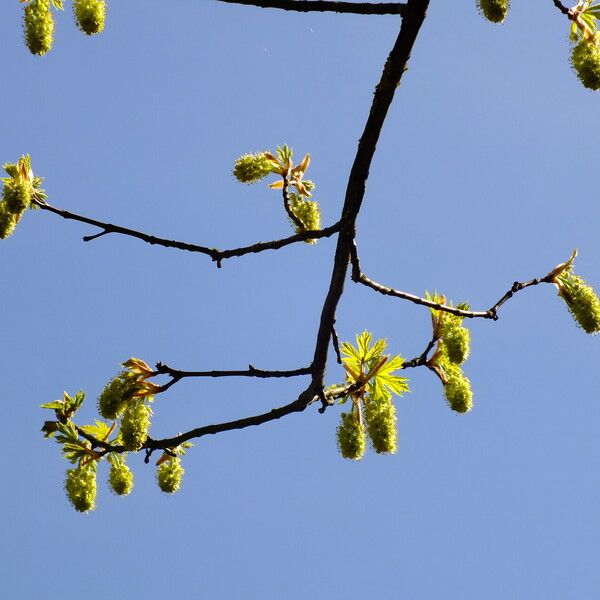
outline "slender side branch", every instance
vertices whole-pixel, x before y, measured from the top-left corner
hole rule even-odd
[[[344,13],[364,15],[403,15],[406,5],[402,3],[394,2],[372,3],[317,0],[218,0],[225,3],[254,6],[262,8],[273,8],[301,12],[329,12]]]
[[[304,226],[302,222],[294,213],[291,208],[290,204],[289,191],[288,193],[289,185],[287,177],[283,177],[283,185],[282,192],[283,198],[284,208],[287,214],[290,219],[300,230],[304,230]]]
[[[53,213],[65,219],[73,220],[91,225],[100,228],[101,232],[97,234],[83,237],[84,242],[88,242],[107,234],[114,233],[124,235],[138,239],[150,244],[208,255],[220,268],[223,260],[234,257],[238,257],[252,253],[259,253],[266,250],[276,250],[291,244],[304,241],[308,239],[319,239],[332,236],[340,229],[340,222],[320,230],[302,232],[282,239],[256,243],[248,246],[225,250],[220,250],[190,243],[166,239],[151,235],[132,229],[86,217],[69,211],[57,208],[45,202],[34,200],[35,204],[40,208]]]
[[[537,278],[524,282],[514,282],[510,289],[489,309],[485,311],[476,311],[464,310],[431,301],[421,297],[377,283],[365,275],[361,270],[356,245],[354,244],[351,250],[352,274],[352,280],[376,291],[381,294],[400,298],[421,305],[431,308],[467,318],[481,318],[495,320],[499,318],[497,313],[499,308],[521,290],[544,283],[553,283],[554,275],[552,272],[541,278]]]
[[[249,365],[247,370],[222,370],[200,371],[186,371],[173,368],[161,363],[157,363],[155,371],[152,376],[165,375],[170,376],[172,380],[161,386],[157,393],[163,392],[167,390],[181,379],[195,377],[209,377],[213,378],[230,377],[280,378],[287,378],[312,374],[312,369],[310,366],[293,370],[264,370],[255,368],[253,365]]]

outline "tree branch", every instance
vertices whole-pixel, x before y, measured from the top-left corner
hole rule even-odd
[[[170,240],[151,235],[132,229],[86,217],[69,211],[57,208],[45,202],[35,200],[33,201],[39,208],[53,213],[65,219],[73,220],[91,225],[100,228],[101,232],[97,234],[83,237],[84,242],[88,242],[110,233],[120,234],[139,239],[149,244],[204,254],[210,256],[220,269],[223,260],[234,257],[238,257],[252,253],[259,253],[266,250],[276,250],[291,244],[311,239],[319,239],[333,235],[340,229],[340,222],[320,230],[302,232],[286,238],[264,242],[260,242],[247,246],[226,250],[222,250],[174,240]]]
[[[292,370],[263,370],[255,368],[253,365],[249,365],[247,370],[222,370],[200,371],[188,371],[175,369],[160,362],[156,364],[156,370],[152,376],[163,375],[170,376],[172,380],[161,386],[157,393],[163,392],[182,379],[194,377],[209,377],[213,378],[230,377],[280,378],[286,378],[311,374],[312,370],[311,366]]]
[[[275,8],[285,10],[301,12],[330,12],[365,15],[404,15],[406,4],[395,2],[374,3],[354,2],[328,1],[322,0],[217,0],[223,2],[233,4],[253,6],[263,8]]]
[[[558,0],[553,0],[554,5],[565,15],[571,18],[571,14],[569,9]]]
[[[383,125],[396,90],[405,71],[415,41],[424,19],[430,0],[409,0],[406,6],[400,32],[386,62],[379,82],[375,90],[370,112],[357,151],[349,177],[341,220],[342,225],[338,239],[330,285],[322,310],[313,359],[313,378],[309,389],[318,390],[323,388],[328,349],[337,306],[343,291],[351,250],[355,235],[355,222],[361,206],[371,163]]]
[[[460,309],[431,301],[421,297],[377,283],[365,275],[361,270],[356,246],[354,243],[351,249],[352,275],[352,280],[357,283],[364,285],[384,295],[396,297],[418,304],[466,318],[481,318],[495,320],[499,318],[497,314],[498,309],[518,292],[529,287],[535,286],[541,283],[552,283],[555,277],[552,272],[541,278],[537,278],[524,282],[514,282],[510,289],[489,309],[485,311],[473,311]]]

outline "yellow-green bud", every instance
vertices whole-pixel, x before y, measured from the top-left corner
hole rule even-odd
[[[565,301],[573,317],[578,325],[588,334],[594,334],[600,332],[600,301],[593,288],[584,281],[581,277],[569,273],[559,279],[564,287],[562,292],[559,292]]]
[[[444,386],[444,390],[445,396],[452,410],[461,413],[469,412],[473,406],[473,394],[471,388],[470,380],[465,376],[459,367],[452,365],[444,365],[444,369],[447,377],[447,382]]]
[[[68,469],[66,473],[65,488],[69,500],[77,511],[84,513],[94,509],[97,490],[96,475],[96,465],[93,461],[84,466],[80,466],[74,469]]]
[[[367,430],[373,449],[378,453],[396,453],[397,446],[396,410],[391,398],[382,397],[377,399],[369,398],[365,407],[365,419],[367,423]]]
[[[0,202],[0,239],[5,239],[10,236],[13,232],[16,226],[18,219],[16,215],[9,211],[7,207],[5,202]]]
[[[600,90],[600,38],[597,33],[595,38],[589,41],[584,38],[581,39],[578,44],[573,47],[571,57],[571,64],[579,79],[585,87],[594,90]]]
[[[301,233],[305,231],[312,231],[320,230],[320,210],[319,205],[316,201],[312,201],[304,198],[299,194],[289,193],[290,206],[292,213],[302,222],[302,227],[290,220],[295,229],[296,233]],[[312,238],[305,241],[310,244],[316,243],[317,239]]]
[[[236,179],[242,183],[251,184],[256,182],[262,179],[272,172],[273,164],[265,155],[265,153],[258,153],[254,154],[246,154],[237,159],[234,166],[233,174]]]
[[[54,23],[50,7],[50,0],[30,0],[24,10],[24,19],[23,24],[26,43],[31,53],[41,56],[45,54],[51,49],[53,41]]]
[[[486,19],[494,23],[499,23],[503,22],[507,14],[510,4],[509,0],[478,0],[478,5],[481,13]]]
[[[114,493],[122,496],[130,494],[133,488],[133,482],[134,478],[133,473],[123,462],[112,463],[109,475],[109,485]]]
[[[127,451],[139,451],[147,439],[150,426],[150,417],[153,412],[143,399],[138,399],[134,398],[127,402],[123,411],[121,422],[120,433],[123,445]]]
[[[174,493],[178,491],[181,486],[183,475],[185,471],[181,464],[180,457],[173,457],[159,465],[157,469],[157,482],[161,490],[166,493]]]
[[[355,460],[359,460],[363,457],[366,447],[366,443],[365,428],[361,421],[357,410],[353,410],[351,413],[341,413],[341,422],[337,429],[337,439],[340,452],[344,458]]]
[[[126,403],[131,397],[135,389],[135,383],[131,378],[129,373],[124,371],[108,382],[98,398],[98,407],[99,413],[104,419],[115,420],[122,413]]]
[[[470,350],[470,330],[461,326],[451,328],[444,332],[443,337],[443,343],[445,347],[447,356],[451,363],[460,365],[468,358]]]
[[[77,25],[81,31],[88,35],[93,35],[99,33],[104,29],[106,12],[106,2],[102,0],[73,0],[73,9],[75,18]]]
[[[14,214],[22,213],[30,205],[33,191],[33,187],[29,181],[20,177],[15,178],[6,178],[3,182],[3,199],[8,210]]]

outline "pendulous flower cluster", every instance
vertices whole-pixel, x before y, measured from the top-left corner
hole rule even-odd
[[[106,2],[103,0],[73,0],[73,10],[77,26],[83,32],[88,35],[94,35],[99,33],[104,29],[106,13]]]
[[[482,15],[489,21],[495,23],[502,23],[505,19],[508,12],[510,2],[507,0],[477,0],[478,7]]]
[[[54,31],[54,22],[50,7],[50,0],[29,0],[28,4],[24,8],[23,23],[25,42],[31,53],[39,56],[43,56],[52,48]]]
[[[68,499],[76,510],[83,513],[93,510],[95,507],[95,501],[97,492],[96,471],[96,464],[93,460],[85,464],[81,464],[76,468],[66,470],[65,489]]]
[[[379,454],[395,453],[397,449],[396,409],[392,399],[393,394],[400,396],[408,390],[407,379],[393,373],[402,368],[403,360],[400,356],[390,357],[383,353],[387,345],[385,340],[379,340],[373,343],[372,334],[366,331],[356,336],[357,343],[356,347],[346,342],[341,345],[340,349],[343,356],[342,363],[346,371],[349,391],[340,402],[352,401],[350,412],[341,414],[341,421],[337,428],[337,440],[339,451],[345,459],[360,460],[366,451],[366,442],[368,438],[374,451]],[[340,386],[332,386],[338,390]]]

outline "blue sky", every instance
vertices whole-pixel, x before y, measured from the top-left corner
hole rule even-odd
[[[600,593],[599,551],[598,340],[579,331],[552,286],[527,289],[503,308],[499,322],[472,321],[473,353],[465,367],[475,393],[475,409],[463,417],[447,409],[439,382],[428,370],[409,372],[412,392],[398,401],[399,452],[393,456],[368,455],[358,464],[341,459],[334,439],[340,406],[319,415],[315,408],[260,427],[200,439],[184,460],[186,474],[182,490],[172,497],[161,493],[141,455],[129,457],[137,487],[127,499],[111,496],[101,468],[97,511],[81,516],[68,505],[63,490],[65,463],[56,444],[38,434],[45,415],[38,405],[82,388],[89,396],[80,418],[89,422],[95,417],[95,398],[122,361],[131,355],[185,369],[294,369],[310,363],[321,306],[328,286],[335,239],[231,260],[218,271],[210,259],[109,235],[85,245],[80,238],[98,230],[40,211],[25,215],[14,236],[0,244],[3,320],[0,344],[4,376],[3,537],[0,575],[7,598],[60,598],[69,589],[94,600],[107,597],[316,598],[594,598]],[[55,206],[168,237],[227,248],[291,234],[276,191],[238,184],[230,174],[236,156],[287,142],[299,154],[312,153],[310,171],[326,225],[338,219],[348,174],[379,75],[400,23],[393,17],[289,13],[196,0],[111,2],[105,32],[90,40],[75,30],[69,8],[58,16],[55,48],[45,58],[31,57],[22,42],[19,2],[0,5],[0,47],[3,58],[1,161],[13,161],[28,151]],[[568,23],[550,2],[514,1],[507,23],[498,28],[482,20],[473,3],[433,2],[379,143],[357,227],[363,270],[374,279],[414,293],[437,289],[480,310],[492,305],[514,281],[544,275],[578,246],[577,272],[600,289],[599,211],[595,181],[599,96],[582,88],[568,66]],[[157,399],[152,431],[155,438],[263,411],[294,400],[306,381],[220,380],[185,380]],[[349,282],[338,311],[338,332],[345,341],[365,329],[388,339],[390,350],[409,358],[421,353],[431,334],[427,309],[384,297]],[[340,368],[329,362],[328,384],[342,380]]]

